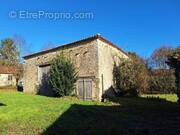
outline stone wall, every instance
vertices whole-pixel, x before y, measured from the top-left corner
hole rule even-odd
[[[45,64],[50,63],[50,61],[63,51],[63,52],[66,56],[70,58],[75,65],[78,72],[78,76],[81,78],[84,77],[88,77],[93,78],[93,82],[92,97],[94,100],[97,100],[99,96],[99,92],[98,85],[99,87],[98,68],[98,61],[97,44],[97,40],[92,40],[94,41],[82,42],[82,43],[65,46],[54,51],[29,57],[25,59],[25,64],[24,69],[25,67],[24,78],[24,84],[25,82],[24,91],[27,93],[35,93],[37,92],[37,88],[39,84],[38,79],[38,67],[41,65]]]
[[[97,39],[80,42],[79,42],[75,44],[68,45],[54,49],[45,53],[40,53],[36,55],[33,55],[29,57],[26,57],[25,61],[24,82],[25,84],[24,91],[28,93],[37,93],[37,89],[40,84],[38,77],[38,72],[39,66],[50,63],[50,61],[63,51],[66,57],[70,58],[76,67],[78,74],[79,79],[85,78],[89,78],[92,79],[92,99],[95,100],[101,100],[102,98],[102,94],[106,91],[110,90],[113,86],[113,74],[114,62],[118,64],[119,58],[119,57],[124,58],[128,58],[128,56],[122,52],[122,51],[117,48],[113,46],[107,41],[107,42],[102,39],[97,38]],[[78,91],[74,91],[77,93],[78,95]],[[77,89],[77,84],[76,87]]]
[[[117,63],[118,63],[119,59],[119,57],[122,58],[128,58],[128,56],[126,55],[121,51],[105,42],[99,39],[97,40],[98,44],[98,55],[99,59],[98,63],[99,71],[98,75],[100,79],[100,81],[99,85],[100,91],[99,98],[101,98],[103,92],[110,90],[108,91],[110,91],[113,86],[113,72],[114,62]]]

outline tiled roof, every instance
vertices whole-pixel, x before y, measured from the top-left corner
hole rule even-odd
[[[28,55],[23,57],[25,59],[30,58],[34,56],[36,56],[50,52],[52,52],[56,50],[67,46],[71,46],[79,43],[90,41],[97,39],[99,39],[107,43],[113,47],[119,50],[123,53],[128,56],[128,54],[114,44],[100,35],[101,34],[96,34],[96,35],[86,38],[79,40],[66,44],[53,48],[39,52]]]
[[[0,74],[14,74],[18,71],[17,70],[15,67],[11,66],[0,66]]]

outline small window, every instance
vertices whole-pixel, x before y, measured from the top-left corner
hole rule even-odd
[[[78,53],[76,53],[75,56],[77,57],[81,54]]]
[[[83,56],[87,56],[88,55],[88,51],[85,51],[83,54]]]
[[[11,81],[12,79],[12,75],[8,75],[8,81]]]

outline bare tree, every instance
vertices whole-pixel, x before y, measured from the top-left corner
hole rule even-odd
[[[151,56],[148,60],[148,63],[149,67],[156,69],[168,69],[169,67],[166,62],[169,55],[170,53],[171,55],[172,49],[172,48],[167,46],[163,46],[159,48],[154,51]]]
[[[32,45],[27,43],[25,39],[25,38],[20,35],[16,34],[14,34],[12,39],[13,39],[14,42],[17,46],[19,50],[20,54],[20,59],[22,62],[22,56],[27,55],[32,53],[31,48]]]
[[[43,45],[41,49],[42,51],[50,49],[54,47],[54,44],[50,41],[49,41]]]

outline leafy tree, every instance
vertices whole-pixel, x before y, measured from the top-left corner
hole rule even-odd
[[[2,39],[0,46],[0,58],[1,64],[6,65],[17,65],[18,62],[19,64],[19,51],[16,45],[12,39],[8,38],[3,40]]]
[[[149,72],[150,76],[150,87],[149,89],[151,93],[175,93],[176,89],[176,79],[174,74],[174,70],[168,69],[153,69]]]
[[[49,84],[53,91],[54,91],[55,95],[59,97],[66,96],[70,95],[73,91],[75,87],[75,83],[77,79],[77,73],[75,69],[75,67],[72,62],[63,56],[63,54],[62,54],[56,58],[52,61],[52,64],[50,69]]]
[[[140,58],[137,54],[133,53],[129,53],[129,55],[130,59],[120,59],[120,61],[121,61],[119,65],[114,64],[114,72],[113,70],[114,77],[115,87],[119,92],[120,95],[127,95],[136,96],[140,93],[145,91],[148,87],[148,75],[147,68],[142,58]]]
[[[139,56],[135,53],[132,53],[130,52],[128,53],[130,58],[134,61],[131,61],[134,63],[135,69],[138,73],[137,72],[136,80],[137,78],[138,87],[141,93],[144,93],[149,87],[149,77],[148,68],[146,64],[144,59]]]
[[[178,48],[174,49],[174,51],[170,54],[168,58],[167,63],[171,68],[175,69],[176,80],[177,88],[177,95],[179,99],[178,101],[180,102],[180,47],[176,47]]]
[[[166,62],[168,58],[168,56],[172,53],[173,49],[170,47],[162,46],[154,51],[151,56],[148,60],[148,67],[149,71],[150,81],[149,86],[150,84],[149,90],[150,92],[163,93],[174,93],[176,88],[175,78],[174,71],[175,70],[170,69],[167,63]]]
[[[16,84],[17,84],[19,79],[22,78],[23,74],[23,67],[21,63],[20,62],[20,53],[18,45],[19,45],[15,40],[10,38],[5,38],[7,39],[2,40],[0,44],[0,65],[8,66],[12,66],[16,68],[16,74],[14,74],[16,78]]]

